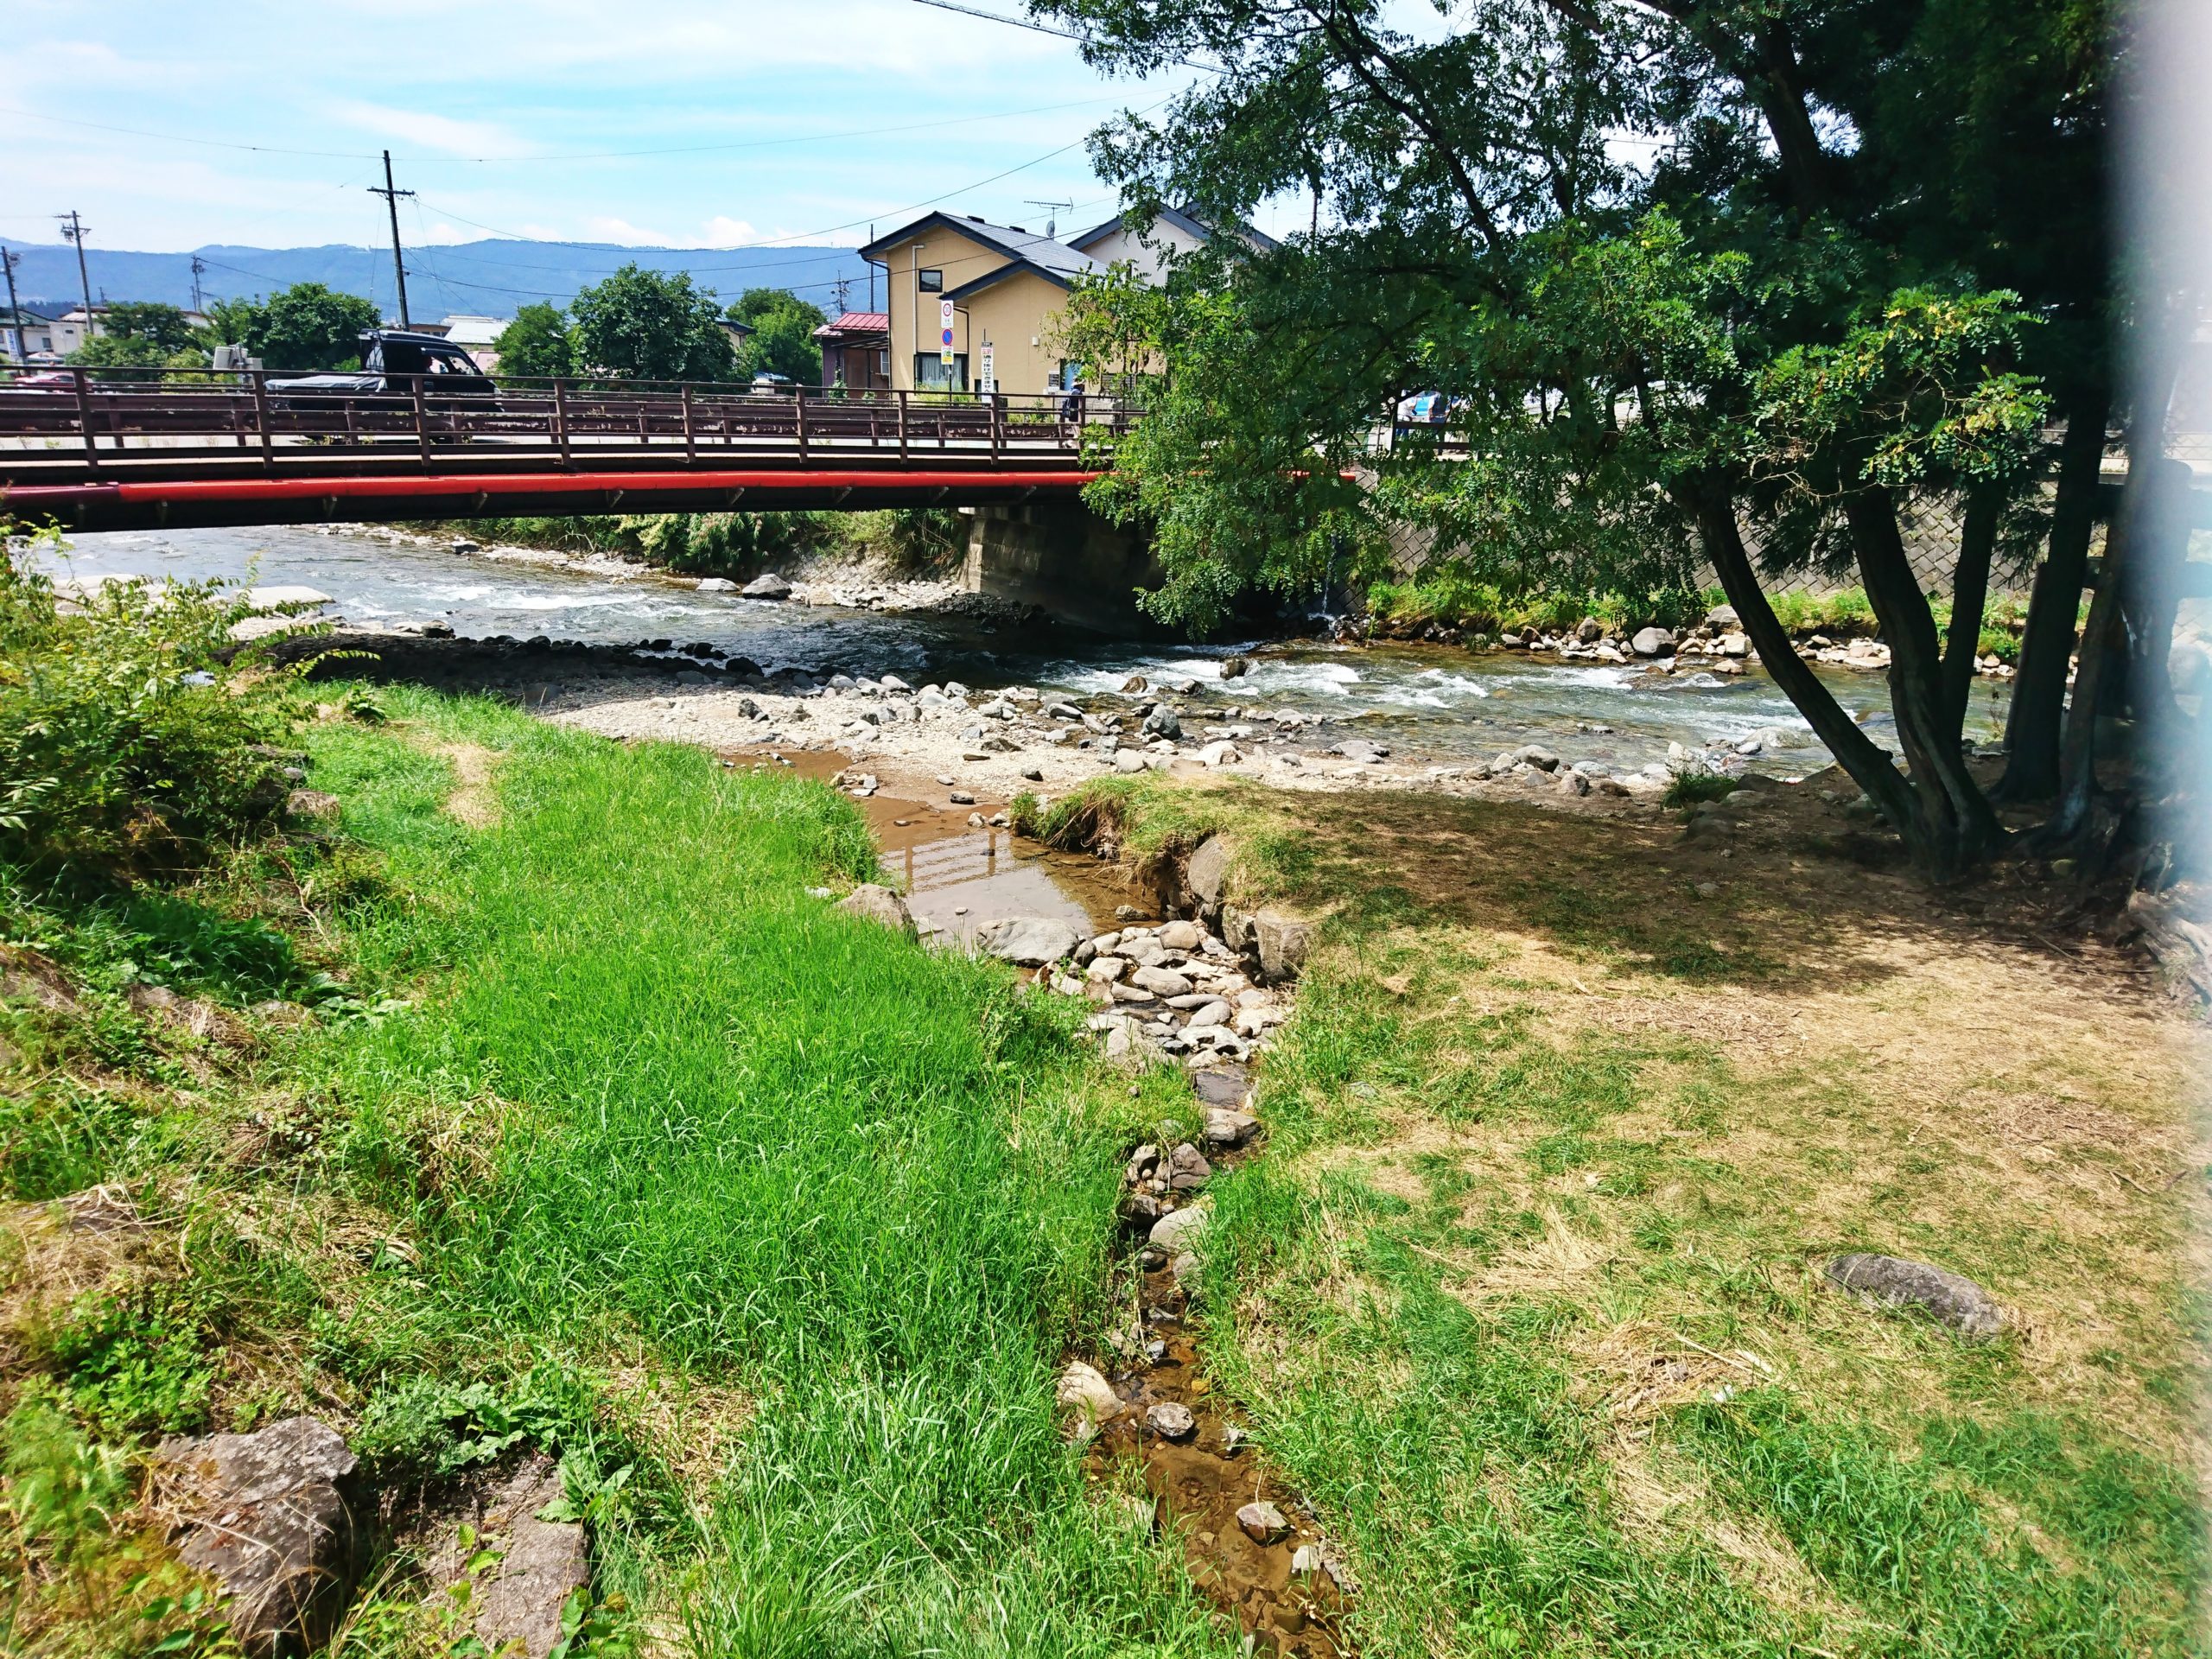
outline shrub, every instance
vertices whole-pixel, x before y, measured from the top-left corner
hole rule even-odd
[[[1738,786],[1736,780],[1720,772],[1699,769],[1681,771],[1675,773],[1663,798],[1663,804],[1669,808],[1682,808],[1703,802],[1719,800],[1732,793]]]
[[[175,867],[276,813],[285,794],[281,777],[254,746],[273,731],[278,683],[243,658],[229,659],[228,628],[247,608],[213,584],[111,582],[68,603],[30,560],[35,542],[11,542],[0,567],[0,858],[29,868]]]
[[[215,1366],[205,1346],[205,1324],[199,1312],[181,1292],[155,1285],[125,1297],[97,1299],[79,1306],[53,1338],[52,1357],[64,1373],[67,1399],[89,1421],[110,1434],[188,1432],[205,1427]]]

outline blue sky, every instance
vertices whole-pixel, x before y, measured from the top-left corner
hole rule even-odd
[[[1090,172],[1081,138],[1118,109],[1154,106],[1187,78],[1107,82],[1083,64],[1073,43],[899,0],[794,4],[789,0],[207,0],[188,7],[168,0],[7,0],[8,60],[19,70],[1,90],[0,239],[54,243],[55,214],[79,209],[93,247],[179,250],[217,242],[271,246],[380,242],[387,234],[376,152],[389,145],[403,188],[402,234],[410,243],[467,242],[491,233],[670,247],[858,242],[927,202],[1037,226],[1049,213],[1033,200],[1075,201],[1061,228],[1109,217],[1116,203]],[[988,10],[1018,14],[1018,0],[976,0]]]

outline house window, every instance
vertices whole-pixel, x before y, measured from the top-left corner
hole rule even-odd
[[[964,392],[968,386],[968,354],[957,353],[950,366],[946,365],[938,353],[917,353],[914,359],[914,385],[917,390]]]
[[[944,274],[941,269],[920,269],[918,273],[918,283],[919,291],[926,293],[938,293],[944,290]]]
[[[876,352],[876,372],[887,382],[890,375],[890,351],[886,347]]]

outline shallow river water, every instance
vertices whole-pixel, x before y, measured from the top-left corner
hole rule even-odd
[[[1675,674],[1436,646],[1341,646],[1300,641],[1180,646],[1094,639],[1068,631],[997,628],[963,617],[904,614],[748,601],[729,592],[702,592],[689,579],[597,571],[537,560],[390,540],[372,533],[284,527],[81,535],[67,554],[68,573],[81,578],[121,574],[308,585],[334,596],[334,612],[366,628],[441,620],[462,637],[540,636],[601,644],[705,641],[772,669],[788,664],[871,677],[893,671],[915,684],[952,677],[980,689],[1015,683],[1087,696],[1116,690],[1134,673],[1159,683],[1193,677],[1198,689],[1180,697],[1187,720],[1235,705],[1290,709],[1358,722],[1352,730],[1440,765],[1463,762],[1532,741],[1629,771],[1664,760],[1670,741],[1697,748],[1779,732],[1784,739],[1752,763],[1793,775],[1824,762],[1804,722],[1763,672],[1729,680],[1698,671]],[[1822,669],[1826,683],[1880,741],[1887,727],[1885,687],[1881,675]],[[1967,734],[1989,740],[2002,731],[2005,686],[1976,682]],[[1219,660],[1241,651],[1251,655],[1251,672],[1231,682],[1218,679]]]

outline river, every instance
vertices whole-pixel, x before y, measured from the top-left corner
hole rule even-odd
[[[1188,719],[1208,720],[1230,706],[1288,708],[1359,722],[1354,729],[1413,757],[1452,765],[1534,741],[1627,771],[1664,760],[1670,742],[1696,748],[1770,739],[1751,764],[1793,776],[1825,760],[1805,723],[1766,675],[1756,671],[1737,679],[1432,646],[1250,641],[1186,647],[1094,639],[1062,630],[1003,630],[967,618],[761,602],[643,569],[588,569],[494,551],[474,553],[359,531],[279,526],[78,536],[66,556],[67,573],[82,579],[122,575],[312,586],[334,596],[334,611],[359,627],[442,621],[461,638],[540,635],[601,644],[705,641],[772,669],[788,664],[873,677],[893,671],[915,684],[955,677],[979,690],[1019,683],[1085,698],[1116,690],[1133,674],[1159,683],[1195,679],[1198,689],[1179,696]],[[1879,741],[1889,728],[1883,676],[1823,667],[1822,680]],[[2001,734],[2006,685],[1975,682],[1967,735],[1987,741]],[[1234,681],[1218,678],[1220,659],[1248,653],[1252,671]]]

